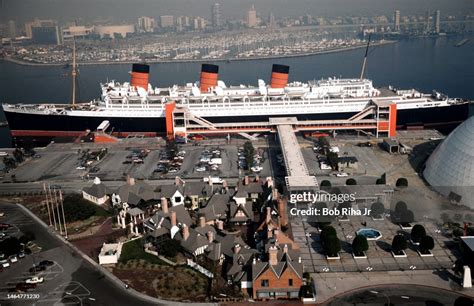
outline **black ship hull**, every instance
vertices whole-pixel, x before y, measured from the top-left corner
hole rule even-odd
[[[20,142],[26,139],[36,144],[49,142],[54,139],[65,138],[76,138],[85,134],[86,130],[95,131],[100,124],[106,119],[111,123],[108,131],[119,137],[124,137],[131,135],[159,136],[166,134],[166,123],[163,117],[158,118],[102,117],[69,116],[61,115],[46,115],[10,112],[5,113],[14,142]],[[397,110],[397,127],[401,129],[414,126],[421,128],[435,128],[447,133],[469,117],[469,103],[445,107],[402,110]],[[279,117],[296,117],[300,120],[324,120],[347,119],[357,113],[327,113],[323,114],[286,114]],[[224,116],[220,117],[205,117],[205,119],[213,123],[240,122],[266,122],[270,118],[279,116],[255,116],[237,117]]]

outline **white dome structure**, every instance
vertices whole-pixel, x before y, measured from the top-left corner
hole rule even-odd
[[[468,119],[454,130],[435,150],[429,158],[424,171],[424,176],[428,183],[436,190],[442,194],[456,200],[461,204],[474,209],[474,116]]]

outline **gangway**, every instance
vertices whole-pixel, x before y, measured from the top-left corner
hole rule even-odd
[[[166,104],[166,122],[168,138],[173,138],[177,136],[183,137],[187,139],[188,135],[199,134],[218,135],[239,134],[248,139],[256,139],[250,134],[271,133],[277,133],[280,123],[277,119],[283,117],[272,117],[267,121],[214,123],[195,114],[184,106],[177,106],[174,102]],[[376,137],[396,137],[396,129],[397,105],[391,102],[379,102],[369,101],[367,107],[348,119],[328,120],[298,120],[295,116],[291,121],[291,126],[294,131],[315,131],[356,130],[370,132],[376,135]]]

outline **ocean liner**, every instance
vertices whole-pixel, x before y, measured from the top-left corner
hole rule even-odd
[[[147,64],[133,64],[130,82],[121,83],[113,81],[101,85],[101,98],[85,103],[76,103],[74,89],[72,103],[64,104],[2,104],[13,138],[18,141],[23,138],[48,141],[55,137],[78,137],[89,131],[110,127],[109,134],[121,137],[132,135],[156,136],[166,133],[166,118],[167,108],[172,102],[173,108],[184,109],[206,122],[212,123],[247,122],[263,122],[275,117],[295,117],[299,120],[318,120],[347,119],[361,112],[371,103],[385,103],[396,104],[396,124],[398,129],[412,126],[433,128],[447,126],[454,126],[468,118],[470,101],[458,98],[451,98],[446,95],[436,91],[426,94],[413,89],[404,90],[391,87],[375,88],[371,80],[364,78],[365,57],[360,78],[349,79],[331,78],[306,82],[288,82],[289,66],[273,64],[269,85],[260,79],[257,86],[228,86],[218,78],[219,66],[203,63],[199,82],[164,88],[154,87],[148,83],[150,68]],[[74,79],[76,66],[73,61],[72,73]]]

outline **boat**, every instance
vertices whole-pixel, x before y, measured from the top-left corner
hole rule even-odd
[[[56,137],[79,137],[90,131],[96,131],[103,122],[107,121],[108,133],[116,137],[126,137],[135,135],[152,136],[166,135],[167,129],[167,113],[171,110],[185,110],[197,120],[208,125],[213,124],[239,122],[268,122],[270,118],[285,117],[294,117],[298,120],[330,120],[349,119],[357,116],[371,105],[383,103],[394,105],[396,110],[396,125],[399,129],[418,123],[430,128],[456,125],[468,118],[470,101],[459,98],[452,98],[437,91],[430,93],[422,93],[415,89],[398,89],[391,86],[376,88],[371,80],[364,78],[368,47],[368,44],[360,78],[331,78],[301,82],[288,82],[290,66],[276,64],[272,66],[270,84],[259,78],[256,86],[245,85],[229,86],[218,78],[219,66],[211,64],[202,64],[199,81],[182,86],[154,87],[149,83],[150,66],[144,63],[133,64],[130,82],[118,82],[112,81],[100,84],[101,92],[100,98],[84,103],[76,103],[74,88],[72,95],[72,103],[62,104],[3,104],[2,107],[8,121],[11,133],[15,141],[25,138],[38,142],[51,140]],[[73,85],[75,85],[76,67],[74,60],[72,67]]]

